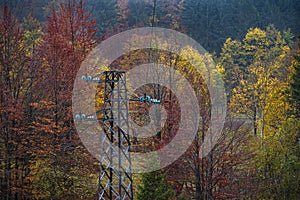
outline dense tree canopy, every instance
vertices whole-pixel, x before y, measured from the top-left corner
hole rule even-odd
[[[189,80],[198,100],[200,117],[199,127],[191,145],[181,157],[170,165],[158,171],[134,175],[133,189],[135,199],[161,199],[299,199],[300,179],[299,175],[300,93],[300,69],[299,36],[300,2],[292,0],[108,0],[2,0],[0,6],[0,199],[95,199],[99,172],[99,163],[84,147],[75,129],[72,112],[72,91],[76,74],[86,56],[104,39],[119,32],[136,27],[155,26],[173,29],[189,35],[210,52],[225,83],[228,110],[224,127],[220,138],[209,154],[203,158],[200,154],[204,138],[208,136],[211,117],[211,105],[210,94],[201,74],[183,57],[153,48],[134,51],[121,56],[111,65],[127,70],[144,63],[155,62],[172,67]],[[154,136],[149,138],[137,138],[137,133],[132,133],[132,151],[145,152],[160,149],[175,137],[181,115],[177,96],[172,93],[171,88],[172,75],[170,74],[170,88],[156,84],[145,85],[135,92],[139,95],[143,95],[145,91],[161,100],[167,114],[165,125],[160,131],[153,129]],[[129,113],[136,122],[142,124],[148,122],[150,105],[134,101],[129,104]],[[193,58],[196,63],[213,62],[209,54],[201,55],[192,46],[186,46],[181,52],[184,56]],[[158,119],[154,123],[158,128],[163,117],[158,111]],[[137,43],[150,38],[136,37],[132,39]],[[159,160],[154,161],[147,164],[158,165]],[[102,94],[104,89],[99,87],[97,93]],[[96,102],[97,106],[101,106],[103,102]],[[190,108],[192,115],[196,108]],[[163,44],[168,41],[158,41]]]
[[[274,24],[280,31],[284,31],[290,28],[293,34],[297,34],[299,30],[300,5],[299,1],[291,0],[199,0],[166,0],[168,1],[157,0],[155,12],[156,14],[156,25],[161,27],[170,28],[186,32],[211,52],[220,52],[222,45],[229,37],[235,39],[242,39],[247,30],[252,27],[264,28],[270,24]],[[85,3],[88,11],[92,13],[97,22],[98,36],[102,35],[108,30],[114,27],[118,22],[125,23],[130,27],[143,26],[151,26],[153,10],[153,0],[86,0]],[[3,6],[5,2],[12,8],[14,8],[14,14],[21,19],[31,13],[33,17],[41,21],[45,21],[53,8],[57,9],[59,4],[71,0],[28,0],[24,1],[12,0],[4,0],[0,5]],[[118,21],[123,18],[125,21]]]

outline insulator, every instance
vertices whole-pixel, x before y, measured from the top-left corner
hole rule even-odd
[[[156,104],[160,104],[160,100],[155,99],[151,99],[151,103]]]
[[[149,102],[149,104],[151,100],[150,96],[146,96],[146,102]]]
[[[82,119],[85,119],[86,117],[85,113],[84,115],[83,113],[81,116]]]
[[[144,97],[140,97],[139,100],[141,102],[145,102],[145,98]]]
[[[76,114],[75,117],[76,119],[80,119],[81,118],[79,114]]]
[[[83,81],[87,81],[87,80],[86,76],[82,76],[81,78]]]
[[[93,79],[93,77],[92,76],[88,76],[87,80],[88,78],[88,81],[92,81]]]

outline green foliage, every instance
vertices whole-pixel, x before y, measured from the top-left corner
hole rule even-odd
[[[116,0],[94,0],[92,1],[86,1],[86,5],[87,9],[91,12],[93,18],[96,19],[96,23],[97,25],[98,31],[97,35],[99,36],[105,34],[105,33],[108,29],[113,27],[117,20],[116,5]]]
[[[299,121],[292,118],[281,121],[281,126],[277,129],[275,134],[271,137],[267,137],[261,141],[257,139],[252,142],[256,143],[255,147],[257,149],[257,153],[254,161],[254,165],[250,165],[257,170],[257,180],[260,186],[259,191],[257,194],[257,198],[262,199],[298,199],[298,194],[300,182],[300,178],[299,173],[300,163],[297,155],[299,150],[299,144],[297,141],[297,134],[299,127]]]
[[[166,175],[161,173],[162,172],[156,171],[158,172],[153,172],[147,173],[140,175],[142,176],[141,185],[138,186],[138,190],[137,197],[138,200],[164,200],[171,199],[174,195],[174,191],[172,190],[172,186],[170,185],[166,179]]]
[[[128,6],[129,12],[127,18],[128,25],[131,27],[138,26],[150,26],[152,22],[151,23],[152,18],[152,14],[153,6],[151,2],[147,2],[138,0],[129,0],[128,2]]]
[[[300,117],[300,50],[298,49],[298,51],[296,55],[294,56],[294,60],[292,64],[293,70],[292,79],[291,84],[292,94],[293,104],[294,102],[296,112],[298,117]],[[300,47],[300,43],[299,46],[298,48]]]
[[[289,47],[290,48],[292,49],[294,45],[294,34],[292,33],[290,28],[284,31],[283,32],[283,37]]]
[[[272,23],[282,31],[290,29],[294,34],[299,32],[299,15],[300,5],[299,1],[291,0],[195,0],[173,0],[161,1],[157,0],[155,26],[175,29],[176,30],[185,31],[207,49],[211,52],[220,52],[220,48],[226,40],[226,38],[242,39],[242,38],[250,27],[256,27],[263,28]],[[127,26],[131,27],[151,25],[153,10],[153,0],[92,0],[94,1],[84,0],[86,6],[96,20],[99,35],[105,34],[108,30],[116,26],[117,23],[121,23],[121,26]],[[61,0],[33,0],[23,1],[12,0],[0,2],[0,8],[6,3],[12,8],[14,8],[14,13],[21,19],[31,14],[40,21],[45,21],[50,14],[53,8],[58,8],[59,3],[69,1]],[[121,10],[118,10],[118,4],[123,4]],[[121,14],[122,21],[119,19]],[[77,2],[80,0],[72,0]]]
[[[140,200],[161,200],[172,199],[173,196],[174,198],[174,192],[171,185],[168,182],[166,178],[166,174],[165,174],[161,171],[154,171],[147,173],[143,173],[141,176],[141,184],[137,186],[138,191],[137,192],[137,199]],[[159,165],[159,159],[157,160],[148,160],[146,164],[147,166],[151,166],[152,167],[158,165]]]
[[[266,0],[262,1],[252,0],[187,0],[183,2],[182,21],[183,25],[187,31],[187,33],[191,36],[207,49],[210,52],[215,51],[219,52],[220,48],[227,38],[242,39],[247,31],[251,27],[256,27],[263,28],[272,23],[281,30],[287,30],[291,27],[291,32],[295,33],[299,32],[298,19],[300,7],[299,1],[289,0]]]
[[[181,200],[190,200],[190,198],[183,194],[182,194],[180,195],[179,195],[178,199]]]
[[[11,8],[13,9],[13,14],[21,20],[22,19],[27,16],[32,15],[32,16],[40,21],[45,21],[47,16],[45,14],[45,9],[44,9],[46,6],[51,0],[29,0],[25,1],[13,0],[3,0],[5,1],[0,1],[0,7],[3,7],[5,3],[6,4]]]
[[[288,82],[291,72],[289,66],[289,48],[281,33],[272,24],[264,30],[257,28],[250,28],[244,38],[242,42],[237,41],[227,40],[223,47],[219,65],[223,67],[224,76],[226,79],[228,96],[230,97],[230,109],[234,114],[241,113],[245,116],[249,116],[252,121],[254,135],[250,152],[255,152],[255,158],[245,166],[256,170],[256,180],[259,185],[258,192],[255,198],[262,199],[297,199],[297,190],[299,190],[299,176],[295,169],[299,168],[299,161],[297,157],[298,146],[297,137],[299,126],[298,120],[288,114],[292,108],[289,102],[289,94],[290,86]]]
[[[183,25],[187,31],[189,35],[200,43],[203,47],[209,51],[214,52],[212,51],[217,51],[218,47],[224,42],[225,38],[224,32],[227,30],[222,26],[223,20],[220,16],[221,16],[221,9],[226,9],[225,4],[223,8],[218,4],[216,0],[211,1],[203,0],[189,0],[183,2],[182,21]]]

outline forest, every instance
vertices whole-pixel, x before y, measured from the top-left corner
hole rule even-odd
[[[100,162],[84,145],[75,127],[72,99],[74,84],[77,73],[84,61],[95,48],[109,38],[124,31],[144,27],[160,27],[180,32],[194,39],[209,53],[224,83],[226,100],[226,118],[220,137],[209,153],[203,158],[200,154],[204,138],[209,134],[212,109],[209,88],[205,83],[203,76],[185,58],[191,58],[196,63],[208,62],[205,56],[200,54],[191,46],[182,50],[181,56],[153,48],[133,51],[120,57],[112,63],[112,68],[127,70],[144,63],[154,62],[166,65],[174,69],[187,79],[198,101],[198,105],[190,108],[192,114],[196,108],[200,116],[197,126],[197,130],[188,149],[174,162],[155,171],[132,174],[132,199],[143,200],[171,200],[252,199],[274,199],[295,200],[300,199],[300,59],[300,1],[290,0],[0,0],[0,168],[0,199],[7,200],[50,199],[98,199]],[[152,137],[139,139],[129,133],[132,146],[131,150],[143,153],[160,149],[171,141],[177,135],[181,112],[178,97],[169,89],[163,86],[154,84],[143,86],[135,91],[140,96],[147,93],[159,99],[167,114],[164,127],[159,131],[153,130]],[[150,105],[146,103],[129,102],[129,114],[136,123],[142,126],[148,123]],[[95,104],[97,108],[103,107],[104,103],[95,96]],[[145,165],[160,165],[159,161],[149,160]],[[104,88],[98,87],[97,95],[102,96]],[[148,38],[135,38],[137,43]]]

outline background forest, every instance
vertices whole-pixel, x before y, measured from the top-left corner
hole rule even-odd
[[[98,43],[115,34],[136,27],[155,26],[173,29],[188,35],[197,41],[211,54],[225,82],[228,109],[225,126],[221,138],[208,156],[199,159],[199,150],[209,125],[210,116],[209,95],[203,82],[199,82],[199,76],[186,61],[171,55],[167,57],[157,51],[156,58],[162,63],[168,63],[188,77],[200,101],[201,115],[200,127],[190,148],[174,163],[161,170],[149,173],[134,175],[134,197],[141,200],[196,199],[300,199],[300,175],[299,148],[300,126],[300,57],[299,44],[300,22],[300,1],[291,0],[117,0],[0,0],[0,163],[0,199],[94,199],[97,193],[97,186],[99,171],[99,162],[85,149],[74,127],[72,108],[72,92],[74,80],[81,63],[88,54]],[[173,133],[172,124],[169,124],[170,128],[152,140],[159,146],[151,146],[153,141],[137,141],[136,148],[147,150],[163,145]],[[128,57],[130,62],[143,63],[144,52],[136,52]],[[201,57],[190,48],[185,53],[200,61]],[[126,57],[121,59],[116,63],[125,67],[131,65]],[[178,114],[175,106],[172,111],[175,118]]]

